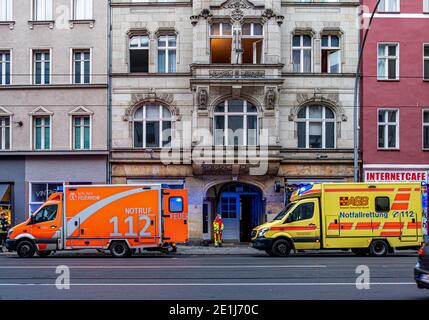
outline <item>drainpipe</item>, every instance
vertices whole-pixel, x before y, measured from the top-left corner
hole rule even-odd
[[[356,74],[355,78],[354,95],[354,158],[354,181],[358,183],[360,176],[359,164],[360,132],[360,89],[361,71],[363,52],[366,42],[369,30],[373,20],[374,16],[379,5],[382,0],[377,0],[376,4],[373,10],[366,30],[360,47],[359,56]]]
[[[107,67],[108,79],[107,102],[107,144],[108,148],[107,171],[107,183],[110,184],[112,183],[112,170],[111,161],[112,139],[112,7],[111,0],[108,1],[107,24]]]

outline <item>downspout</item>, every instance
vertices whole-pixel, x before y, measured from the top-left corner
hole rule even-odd
[[[107,103],[107,144],[108,148],[107,171],[107,183],[110,184],[112,183],[112,170],[111,161],[112,139],[112,39],[112,11],[111,0],[108,0],[107,25],[108,30],[107,31],[108,34],[107,39],[107,54],[108,58],[107,65],[108,78]]]
[[[382,0],[378,0],[373,10],[361,44],[358,61],[357,69],[355,78],[354,95],[354,181],[357,182],[360,180],[359,159],[360,137],[360,104],[361,102],[359,98],[360,96],[360,87],[361,75],[362,61],[363,53],[367,38],[370,27],[377,9],[381,1]],[[361,13],[363,16],[362,6],[361,8]],[[360,31],[359,33],[359,39],[360,37]]]

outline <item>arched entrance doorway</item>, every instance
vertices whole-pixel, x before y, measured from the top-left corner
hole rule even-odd
[[[212,207],[211,221],[213,220],[215,212],[221,213],[225,228],[223,234],[223,239],[227,241],[237,241],[246,242],[250,241],[250,234],[252,229],[263,222],[265,207],[261,190],[253,185],[237,182],[219,184],[211,188],[208,193]]]

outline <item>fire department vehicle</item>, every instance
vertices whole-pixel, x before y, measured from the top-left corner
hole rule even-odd
[[[159,184],[150,184],[146,185],[99,185],[65,186],[63,191],[52,194],[44,204],[26,221],[14,227],[8,232],[7,249],[17,252],[20,257],[32,257],[36,251],[40,257],[48,256],[51,252],[63,250],[90,249],[109,250],[114,257],[126,257],[142,249],[162,249],[188,240],[188,202],[187,191],[183,189],[168,189]]]
[[[395,249],[418,249],[423,242],[422,229],[422,189],[420,183],[324,183],[306,185],[298,189],[292,194],[290,203],[272,221],[256,227],[252,232],[252,246],[257,249],[266,251],[270,256],[287,256],[291,251],[331,249],[349,249],[357,255],[383,256]]]

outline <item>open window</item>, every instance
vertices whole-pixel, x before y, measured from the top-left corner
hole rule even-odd
[[[322,40],[321,59],[322,73],[341,73],[341,56],[340,43],[340,39],[338,35],[323,35]]]
[[[244,64],[258,64],[262,63],[263,38],[263,26],[259,23],[244,23],[242,26],[242,51],[243,49],[242,62]]]
[[[225,23],[213,23],[210,28],[210,45],[211,59],[211,63],[224,63],[231,64],[232,40],[232,27],[230,23]]]
[[[136,35],[130,37],[129,42],[129,67],[131,73],[136,72],[148,72],[149,66],[149,37],[146,35]]]

